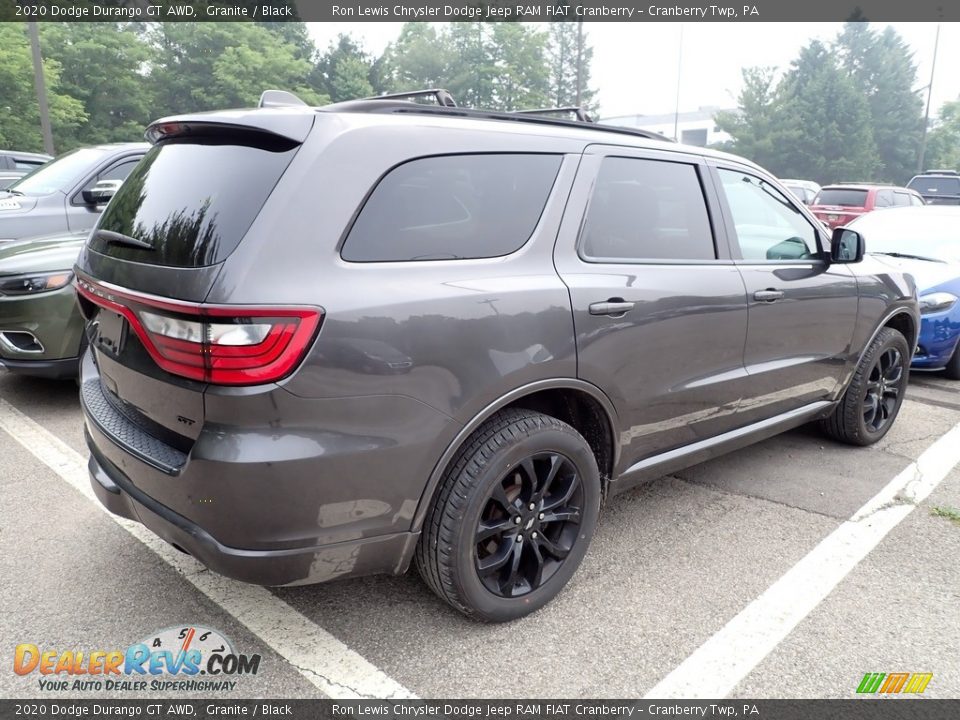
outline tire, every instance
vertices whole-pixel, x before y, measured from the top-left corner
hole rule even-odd
[[[870,445],[883,438],[895,421],[901,407],[909,375],[909,364],[912,357],[907,340],[900,332],[886,326],[876,336],[864,354],[847,389],[832,414],[821,422],[821,428],[832,438],[851,445],[864,446]],[[893,367],[893,359],[898,353],[897,367]]]
[[[955,380],[960,380],[960,344],[959,342],[944,370],[945,375],[948,379]]]
[[[516,619],[538,610],[559,594],[579,566],[595,529],[601,501],[601,484],[596,460],[586,440],[570,426],[553,417],[523,409],[510,409],[497,412],[470,436],[447,469],[425,521],[424,529],[415,554],[417,569],[429,587],[444,601],[471,618],[488,622],[503,622]]]

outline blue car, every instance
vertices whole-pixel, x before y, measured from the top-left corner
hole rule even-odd
[[[960,379],[960,353],[957,348],[960,338],[960,206],[923,206],[894,208],[875,211],[859,218],[849,225],[863,235],[867,253],[873,256],[874,261],[894,266],[913,275],[916,281],[923,323],[911,368],[926,370],[943,370],[950,379]]]

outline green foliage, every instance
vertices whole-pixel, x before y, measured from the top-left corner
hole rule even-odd
[[[326,53],[319,58],[311,76],[312,83],[334,102],[366,97],[375,94],[371,76],[374,60],[349,35],[340,34],[337,40],[331,43]]]
[[[738,112],[718,114],[717,125],[733,138],[725,147],[756,161],[782,177],[808,178],[823,183],[842,181],[882,181],[904,183],[911,176],[917,157],[921,123],[921,101],[913,91],[917,72],[911,54],[898,34],[890,27],[877,34],[865,22],[848,22],[832,48],[815,41],[806,46],[778,82],[774,68],[752,68],[744,71],[744,87],[740,94]]]
[[[57,130],[56,147],[61,152],[83,144],[142,140],[143,126],[151,119],[152,95],[147,79],[147,65],[151,57],[151,50],[142,40],[133,25],[126,23],[41,23],[42,52],[60,66],[59,90],[82,103],[87,120],[81,124]]]
[[[595,113],[599,110],[595,99],[596,93],[589,88],[590,76],[590,66],[593,55],[593,48],[588,45],[587,32],[583,32],[582,42],[578,43],[578,23],[570,22],[554,22],[549,25],[549,40],[546,50],[546,54],[549,67],[549,104],[555,107],[577,106],[577,84],[578,44],[580,44],[581,82],[580,105]]]
[[[25,22],[5,22],[0,24],[0,147],[8,147],[28,151],[43,151],[43,144],[40,128],[39,112],[35,88],[33,83],[34,73],[31,53]],[[86,120],[83,103],[65,93],[60,81],[62,66],[56,60],[46,57],[43,64],[44,77],[47,91],[51,123],[56,141],[65,133],[69,133]]]
[[[921,136],[923,104],[921,96],[913,91],[917,78],[912,54],[900,36],[889,26],[879,33],[870,28],[868,24],[852,22],[846,24],[837,42],[837,48],[845,68],[857,88],[865,94],[869,106],[874,136],[881,162],[879,173],[884,179],[901,184],[909,180],[914,171]]]
[[[941,109],[933,129],[929,134],[924,168],[947,169],[960,170],[960,97],[956,101],[945,103]]]
[[[150,79],[155,95],[155,115],[162,115],[255,105],[262,91],[271,88],[283,89],[295,93],[308,103],[323,104],[327,99],[310,87],[308,80],[312,68],[310,61],[298,57],[299,49],[262,25],[222,22],[218,23],[162,23],[151,27],[146,37],[155,50]]]

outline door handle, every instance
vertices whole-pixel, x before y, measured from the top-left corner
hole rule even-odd
[[[774,302],[784,297],[784,292],[770,288],[770,289],[756,291],[753,296],[755,300],[765,302]]]
[[[600,302],[589,304],[589,313],[592,315],[598,315],[621,316],[634,308],[635,303],[630,301],[625,301],[621,298],[611,298],[604,302]]]

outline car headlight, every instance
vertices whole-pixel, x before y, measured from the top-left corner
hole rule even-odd
[[[930,314],[947,310],[953,306],[958,300],[958,297],[948,292],[937,292],[919,297],[919,302],[921,314]]]
[[[4,277],[0,277],[0,295],[24,295],[40,293],[61,289],[69,284],[73,278],[73,273],[69,271],[57,271],[59,272],[28,274]]]

